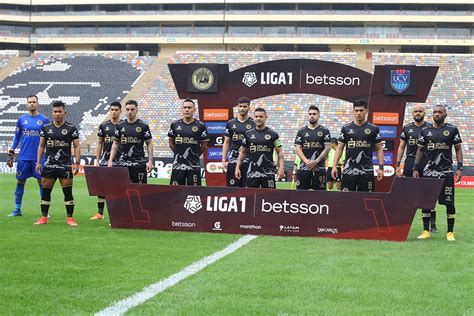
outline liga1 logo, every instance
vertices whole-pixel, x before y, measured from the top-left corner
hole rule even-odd
[[[393,89],[399,93],[401,93],[407,89],[410,85],[410,70],[404,69],[393,69],[395,70],[391,70],[390,80],[391,86]]]

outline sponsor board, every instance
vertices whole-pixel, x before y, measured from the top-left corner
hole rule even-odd
[[[210,138],[209,145],[207,146],[222,147],[224,143],[224,136],[222,135],[212,135],[208,138]]]
[[[390,138],[397,138],[397,127],[395,126],[391,126],[379,125],[380,133],[383,139]]]
[[[384,166],[384,177],[390,177],[394,175],[395,175],[395,168],[392,166]],[[377,175],[378,165],[375,165],[374,168],[374,176],[376,176]]]
[[[399,123],[399,113],[391,112],[374,112],[373,115],[372,122],[373,124],[390,125],[398,125]]]
[[[394,151],[395,145],[395,144],[394,140],[386,140],[382,141],[382,149],[385,151]]]
[[[222,148],[208,148],[207,151],[207,158],[210,160],[222,160]]]
[[[462,176],[461,181],[455,183],[455,187],[460,188],[474,188],[474,176]]]
[[[208,131],[208,134],[224,134],[227,122],[206,122],[205,125]]]
[[[229,110],[225,109],[204,109],[203,112],[204,118],[203,116],[203,121],[225,121],[229,120]]]
[[[340,86],[360,86],[361,81],[360,77],[349,77],[333,76],[325,74],[317,75],[306,73],[304,79],[305,77],[305,85],[317,85]]]
[[[384,164],[392,164],[393,162],[393,152],[383,152],[384,158]],[[377,153],[375,152],[373,152],[372,157],[372,161],[374,164],[378,164],[379,163],[378,160]]]
[[[222,166],[223,165],[219,162],[210,162],[206,164],[206,171],[210,173],[223,173]]]
[[[196,223],[190,222],[172,221],[171,224],[172,227],[187,228],[194,228],[196,227]]]

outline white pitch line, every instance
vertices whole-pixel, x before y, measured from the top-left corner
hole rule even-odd
[[[190,276],[191,276],[224,257],[234,252],[257,237],[253,235],[244,235],[236,241],[225,248],[186,267],[182,270],[158,282],[146,287],[141,291],[127,298],[117,302],[108,307],[103,310],[96,313],[95,316],[110,315],[122,315],[132,308],[141,304]]]

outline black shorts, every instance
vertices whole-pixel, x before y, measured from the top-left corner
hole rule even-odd
[[[308,189],[317,190],[326,190],[326,173],[323,168],[323,170],[318,169],[314,171],[308,170],[297,170],[297,189],[300,190],[310,190]]]
[[[276,188],[275,177],[276,176],[268,176],[270,177],[252,178],[247,178],[246,181],[246,187],[251,188]]]
[[[241,166],[241,179],[239,179],[235,178],[235,175],[236,163],[228,163],[227,167],[226,182],[227,187],[244,187],[246,182],[246,176],[248,168],[249,163],[242,163]]]
[[[56,179],[73,179],[73,174],[71,166],[46,167],[44,165],[41,174],[42,179],[43,178]]]
[[[444,182],[441,190],[438,197],[438,203],[442,205],[454,205],[455,201],[455,195],[454,176],[452,172],[450,173],[446,173],[444,178]]]
[[[201,186],[201,172],[200,168],[193,168],[195,169],[187,170],[177,170],[173,169],[171,174],[170,185],[186,185]]]
[[[147,182],[147,176],[146,165],[140,165],[136,166],[127,166],[129,173],[130,179],[132,183],[141,183],[146,184]]]
[[[342,168],[338,167],[337,168],[338,173],[335,181],[332,177],[331,171],[332,173],[332,167],[328,167],[326,172],[326,176],[327,182],[332,182],[336,181],[337,182],[341,182],[341,169]]]
[[[413,169],[415,161],[415,157],[408,157],[405,159],[403,171],[403,176],[408,177],[412,177],[413,175]],[[421,163],[418,169],[419,174],[420,178],[422,176],[423,172],[424,165],[421,165]]]
[[[352,175],[342,174],[341,189],[343,191],[371,192],[375,192],[375,178],[373,174],[359,175]]]

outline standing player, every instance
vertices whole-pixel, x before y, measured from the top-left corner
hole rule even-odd
[[[40,133],[40,143],[37,152],[37,157],[36,172],[41,173],[43,190],[41,202],[41,209],[42,215],[34,224],[48,224],[48,215],[51,198],[51,193],[57,178],[62,187],[67,215],[67,224],[71,226],[78,226],[73,218],[74,206],[74,200],[72,192],[73,177],[78,171],[78,164],[80,160],[79,133],[76,127],[65,121],[65,104],[60,101],[55,101],[52,106],[52,114],[53,122],[43,126]],[[41,172],[41,167],[40,160],[44,152],[46,146],[46,159]],[[74,145],[74,156],[76,165],[71,165],[71,146]]]
[[[232,187],[245,187],[245,177],[248,166],[248,159],[245,159],[242,164],[242,175],[241,179],[235,179],[235,170],[240,148],[244,137],[244,133],[248,130],[255,128],[255,124],[248,114],[250,109],[250,98],[242,97],[237,100],[238,116],[228,121],[225,130],[225,136],[222,154],[222,169],[226,174],[227,186]],[[230,147],[229,161],[227,162],[227,158],[229,149]]]
[[[331,138],[331,142],[330,149],[327,156],[327,172],[326,170],[327,183],[328,189],[331,190],[333,189],[334,182],[336,182],[336,188],[339,192],[341,189],[341,169],[344,163],[345,159],[345,151],[343,151],[338,163],[336,167],[337,167],[337,178],[334,180],[331,175],[334,159],[335,154],[338,142],[337,143],[337,138]]]
[[[320,112],[318,107],[314,105],[310,105],[308,109],[308,125],[299,129],[294,142],[296,154],[302,159],[297,172],[297,189],[302,189],[307,190],[311,189],[316,190],[326,190],[326,175],[324,163],[326,155],[330,148],[330,133],[327,128],[319,124],[319,120]]]
[[[358,100],[353,103],[354,121],[343,126],[338,140],[338,144],[334,158],[331,175],[336,181],[338,174],[337,165],[344,149],[346,146],[346,158],[342,174],[342,179],[341,183],[342,191],[367,191],[371,192],[375,191],[375,187],[372,158],[372,152],[375,146],[379,163],[379,167],[377,171],[377,180],[380,181],[383,177],[383,152],[381,135],[378,127],[372,124],[367,121],[367,112],[368,114],[367,103],[363,100]]]
[[[415,105],[412,112],[414,121],[404,126],[400,138],[400,142],[397,155],[397,160],[396,164],[397,166],[396,173],[398,176],[402,175],[406,177],[412,177],[416,154],[418,145],[416,143],[422,129],[429,125],[425,120],[425,107],[422,105]],[[430,217],[430,232],[437,232],[436,223],[436,210],[432,210]],[[400,166],[405,149],[406,147],[406,156],[403,170]],[[420,175],[422,175],[422,171],[425,165],[421,164],[418,170]]]
[[[151,172],[153,165],[153,155],[152,136],[150,130],[149,125],[137,118],[138,110],[138,103],[134,100],[128,100],[125,104],[127,119],[119,122],[116,126],[114,134],[114,139],[107,164],[109,168],[113,166],[127,167],[129,172],[130,179],[132,183],[147,183],[147,172]],[[148,162],[145,159],[144,144],[146,143]],[[118,154],[117,163],[114,162]]]
[[[273,160],[273,154],[274,150],[277,152],[279,164],[278,173],[278,179],[284,178],[284,161],[283,152],[279,135],[271,129],[265,126],[267,116],[266,111],[262,108],[257,108],[254,112],[255,129],[246,131],[239,154],[235,171],[235,177],[240,180],[242,176],[241,168],[244,159],[248,154],[249,158],[249,164],[246,177],[246,187],[257,188],[276,188],[275,181],[275,166]]]
[[[30,177],[35,177],[38,181],[41,196],[42,192],[41,181],[41,176],[35,171],[38,147],[40,140],[40,131],[43,125],[49,123],[49,119],[45,116],[39,113],[38,106],[38,98],[33,95],[27,97],[27,109],[28,113],[20,116],[17,122],[13,143],[8,152],[8,156],[7,165],[11,168],[13,165],[13,159],[15,154],[15,150],[20,142],[20,151],[18,159],[17,170],[16,174],[17,182],[15,193],[15,208],[9,216],[22,216],[21,207],[26,179]]]
[[[207,144],[209,140],[206,126],[200,121],[195,119],[193,116],[196,110],[195,103],[190,98],[183,101],[181,108],[182,119],[173,122],[168,132],[169,142],[169,146],[174,155],[170,185],[190,185],[201,186],[201,176],[200,157],[207,148]]]
[[[114,132],[115,134],[116,125],[120,122],[121,106],[121,102],[114,102],[110,104],[109,114],[110,112],[110,119],[102,123],[99,127],[97,137],[98,135],[98,139],[96,151],[96,157],[95,166],[107,166],[113,142]],[[91,218],[91,220],[96,220],[104,218],[103,213],[104,212],[105,198],[104,196],[98,196],[98,213]]]
[[[421,130],[417,143],[418,148],[413,169],[413,177],[420,177],[419,168],[424,157],[426,163],[423,169],[423,177],[440,178],[444,179],[444,184],[438,199],[438,203],[446,206],[447,216],[447,241],[455,241],[454,233],[455,211],[455,206],[454,202],[455,192],[454,181],[458,182],[461,180],[463,165],[463,154],[461,145],[462,141],[457,127],[451,124],[445,123],[447,115],[446,107],[442,105],[436,105],[433,111],[433,124],[427,126]],[[431,210],[423,209],[422,214],[423,226],[424,230],[418,239],[426,239],[430,237],[429,226],[430,216]],[[453,165],[452,152],[453,145],[455,149],[456,159],[458,164],[455,176],[453,176],[452,163]]]

